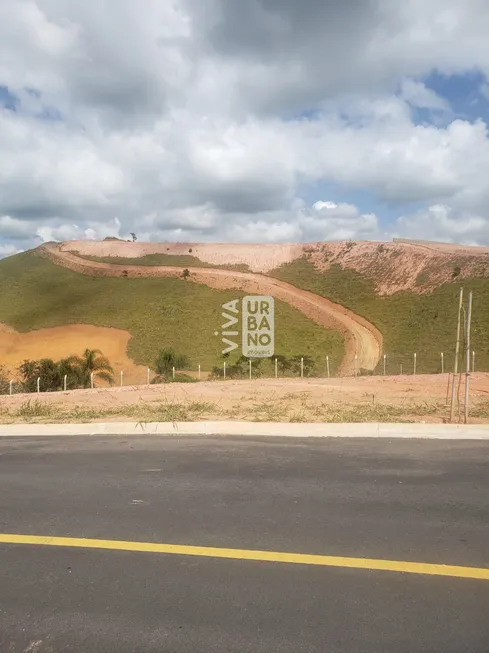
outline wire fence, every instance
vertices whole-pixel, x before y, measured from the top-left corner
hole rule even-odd
[[[269,359],[247,359],[246,365],[242,364],[239,368],[225,360],[221,365],[213,367],[211,371],[206,370],[199,364],[191,369],[179,370],[174,367],[164,377],[156,375],[149,367],[140,379],[135,376],[134,371],[118,370],[115,374],[112,386],[129,387],[169,382],[194,382],[212,380],[267,379],[302,378],[323,378],[373,376],[419,376],[429,374],[449,374],[453,371],[454,355],[441,352],[437,355],[420,355],[416,352],[404,354],[382,354],[375,368],[370,370],[360,368],[357,356],[349,374],[337,374],[336,369],[340,362],[326,354],[320,363],[308,357],[296,357],[292,361],[284,361],[284,357],[273,357]],[[69,375],[64,375],[62,386],[54,389],[46,387],[40,375],[35,381],[35,390],[26,390],[26,385],[12,378],[8,383],[8,387],[3,387],[3,394],[36,393],[82,389],[83,386],[76,386],[70,383]],[[469,357],[469,370],[466,369],[466,359],[459,370],[473,372],[485,370],[477,370],[477,356],[475,351],[471,351]],[[101,388],[96,373],[91,373],[89,386],[83,389]],[[107,387],[107,383],[103,382],[103,387]]]

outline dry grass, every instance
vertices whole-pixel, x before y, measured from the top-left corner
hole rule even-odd
[[[133,404],[91,408],[86,406],[65,407],[60,403],[53,402],[45,403],[35,400],[26,400],[14,411],[4,407],[0,408],[0,422],[5,424],[12,423],[86,423],[94,421],[115,421],[126,419],[144,422],[184,422],[210,419],[225,420],[241,420],[259,422],[321,422],[325,423],[398,422],[413,422],[424,416],[429,416],[441,422],[446,410],[442,404],[419,403],[407,402],[401,405],[365,403],[359,405],[336,403],[330,404],[310,402],[303,396],[292,396],[287,400],[237,404],[231,408],[221,408],[218,404],[204,401],[183,401],[178,403],[161,401],[155,402],[140,402]],[[485,401],[474,406],[472,413],[473,417],[489,417],[489,402]]]
[[[319,423],[362,422],[443,422],[447,420],[449,410],[446,405],[447,379],[439,375],[427,377],[405,378],[394,377],[381,378],[285,380],[223,381],[204,382],[196,384],[166,384],[162,386],[139,386],[120,388],[8,396],[0,397],[0,423],[27,422],[31,423],[112,421],[163,422],[214,420],[239,420],[261,422],[315,422]],[[473,374],[471,385],[470,422],[489,423],[489,374]],[[458,407],[455,421],[459,420]]]

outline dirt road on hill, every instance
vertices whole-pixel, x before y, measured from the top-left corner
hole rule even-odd
[[[252,294],[270,295],[292,306],[321,326],[338,331],[343,335],[345,342],[345,356],[339,369],[339,375],[353,375],[356,369],[374,369],[378,362],[382,349],[382,334],[366,320],[343,307],[313,293],[299,289],[285,282],[259,274],[211,268],[188,267],[190,274],[189,280],[216,289],[236,289]],[[128,277],[132,278],[151,277],[181,277],[183,267],[171,266],[153,266],[123,265],[90,261],[60,249],[58,245],[50,243],[39,247],[39,253],[56,264],[80,273],[92,276]]]

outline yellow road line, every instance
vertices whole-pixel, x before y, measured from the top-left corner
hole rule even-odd
[[[309,565],[383,571],[484,580],[489,580],[489,568],[469,567],[401,561],[333,556],[267,551],[193,546],[183,545],[95,539],[7,534],[0,534],[0,543],[82,548],[184,555],[204,557]]]

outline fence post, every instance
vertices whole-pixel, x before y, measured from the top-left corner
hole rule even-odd
[[[9,384],[9,394],[12,395],[13,393],[13,380],[11,380]]]
[[[67,376],[65,373],[64,378],[64,390],[66,393],[67,389]]]
[[[330,378],[330,371],[329,360],[329,356],[326,356],[326,360],[327,374],[327,378]]]
[[[385,377],[386,373],[386,355],[384,352],[383,359],[383,374]]]
[[[224,361],[223,364],[223,378],[225,381],[226,377],[226,361]]]
[[[444,374],[444,354],[445,353],[441,352],[441,373]]]
[[[472,372],[475,372],[475,352],[473,349],[472,354]]]
[[[279,377],[278,376],[278,367],[277,358],[275,358],[275,378]]]
[[[249,360],[249,378],[251,381],[252,377],[252,362],[250,358]]]
[[[37,380],[37,393],[41,392],[40,391],[40,377],[38,377]]]
[[[400,375],[403,375],[403,366],[401,362],[400,367]]]
[[[173,366],[172,369],[172,377],[174,381],[175,379],[175,366]]]
[[[95,388],[94,387],[94,374],[93,371],[90,375],[90,381],[91,389]],[[122,383],[121,384],[122,386]]]
[[[413,375],[416,375],[417,356],[417,355],[418,354],[414,353],[413,371]]]
[[[356,378],[358,371],[358,355],[356,354],[355,353],[354,371],[354,375]]]
[[[201,377],[201,366],[199,363],[198,368],[198,378],[200,381]]]
[[[303,357],[301,357],[301,379],[303,379],[304,371]]]
[[[123,372],[121,369],[120,374],[120,385],[122,388],[123,384]]]
[[[465,389],[464,422],[466,424],[468,423],[469,413],[469,391],[470,369],[470,348],[471,326],[472,304],[473,294],[470,290],[469,296],[466,327],[465,337],[466,349],[466,378]]]
[[[150,382],[150,369],[148,366],[147,371],[147,383],[149,386]]]

